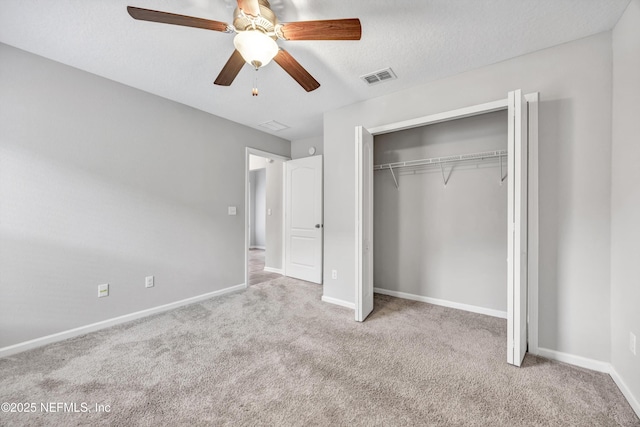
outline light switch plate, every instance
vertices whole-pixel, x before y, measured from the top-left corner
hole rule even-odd
[[[237,210],[236,206],[229,206],[228,209],[228,215],[235,215],[237,214]]]
[[[98,298],[110,296],[109,295],[109,284],[100,284],[102,285],[98,285]]]

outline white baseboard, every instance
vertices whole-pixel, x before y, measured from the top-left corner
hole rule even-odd
[[[323,295],[321,299],[324,303],[325,302],[355,310],[355,304],[353,303],[338,299],[330,297],[325,296]]]
[[[255,249],[266,250],[266,247],[264,246],[250,246],[249,249]]]
[[[636,414],[640,417],[640,403],[636,397],[632,393],[626,384],[623,380],[612,365],[609,373],[612,378],[625,397]]]
[[[270,267],[266,267],[266,266],[262,269],[266,272],[274,273],[284,275],[284,271],[282,269],[278,269]]]
[[[439,299],[390,290],[374,287],[374,292],[380,294],[387,295],[399,298],[423,302],[446,307],[472,312],[505,319],[507,318],[507,312],[496,310],[460,303]]]
[[[201,295],[140,311],[94,323],[65,331],[42,337],[9,346],[0,348],[0,358],[9,356],[51,343],[57,342],[99,330],[145,317],[158,313],[170,310],[225,294],[246,289],[245,284],[240,284]]]
[[[540,347],[538,349],[538,355],[545,358],[566,363],[580,367],[604,373],[610,373],[611,369],[610,363],[587,358],[571,354]]]

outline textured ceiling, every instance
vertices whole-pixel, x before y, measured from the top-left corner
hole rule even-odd
[[[323,113],[348,104],[375,97],[611,29],[624,11],[630,0],[353,0],[271,0],[271,5],[281,22],[359,17],[362,24],[362,41],[279,41],[322,85],[315,92],[307,93],[274,62],[258,72],[259,97],[250,96],[255,71],[246,64],[231,87],[214,86],[213,81],[233,51],[233,35],[223,33],[133,20],[125,11],[128,5],[217,20],[231,23],[235,0],[0,0],[0,41],[13,46],[252,127],[273,119],[291,127],[272,134],[291,140],[322,135]],[[365,85],[358,76],[391,66],[399,79],[374,86]]]

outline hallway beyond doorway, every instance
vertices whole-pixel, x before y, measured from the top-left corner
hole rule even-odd
[[[265,250],[259,249],[249,249],[249,286],[250,286],[269,281],[275,279],[283,277],[282,275],[276,273],[264,272],[265,262]]]

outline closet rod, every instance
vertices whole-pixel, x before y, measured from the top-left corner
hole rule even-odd
[[[481,160],[493,158],[501,158],[507,155],[507,150],[495,150],[493,151],[446,156],[440,157],[391,163],[376,165],[373,168],[374,171],[381,170],[396,169],[406,167],[413,167],[427,165],[431,165],[461,161],[474,160]]]

